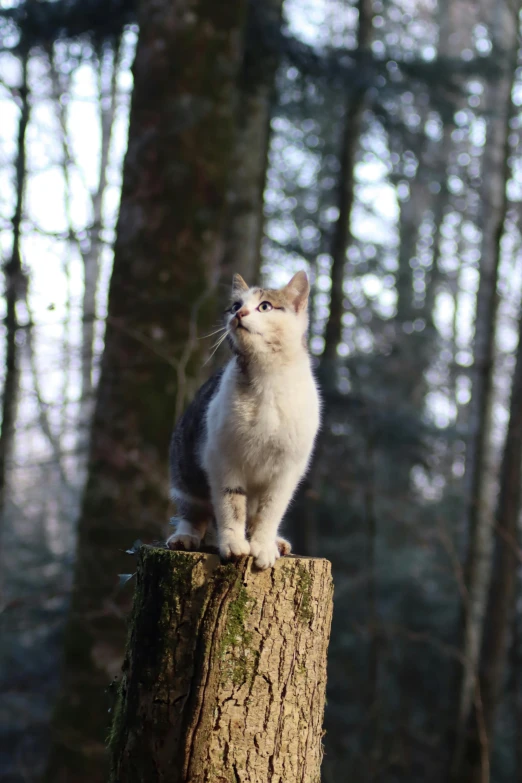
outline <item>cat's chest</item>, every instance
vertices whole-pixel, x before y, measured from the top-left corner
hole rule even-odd
[[[271,448],[290,448],[310,439],[316,432],[312,433],[316,403],[314,389],[311,384],[287,384],[281,383],[267,388],[255,394],[247,394],[235,400],[232,418],[233,425],[237,438],[249,444],[249,451],[263,450],[265,446]]]
[[[254,385],[235,384],[232,378],[220,388],[220,392],[211,403],[208,414],[207,435],[203,451],[203,465],[208,470],[210,464],[216,460],[229,462],[239,471],[245,471],[259,478],[259,471],[272,471],[285,464],[305,462],[312,448],[319,423],[319,402],[317,390],[311,373],[302,372],[279,377]]]
[[[270,435],[277,433],[288,421],[291,416],[291,412],[280,394],[267,392],[261,395],[244,397],[234,401],[234,413],[238,429]]]

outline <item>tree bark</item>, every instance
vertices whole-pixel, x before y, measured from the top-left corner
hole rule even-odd
[[[200,379],[203,349],[197,331],[209,329],[213,318],[229,164],[233,148],[237,98],[237,74],[241,59],[245,0],[217,3],[213,0],[143,0],[139,10],[140,35],[134,68],[134,85],[113,270],[109,294],[107,329],[90,444],[87,481],[78,528],[77,558],[70,615],[66,634],[63,684],[54,719],[54,740],[47,772],[49,783],[101,783],[106,781],[105,745],[107,706],[104,692],[110,679],[120,671],[125,639],[125,591],[115,595],[116,574],[129,570],[123,552],[136,539],[164,538],[168,504],[168,445],[173,422]]]
[[[112,758],[112,783],[273,783],[320,783],[322,725],[326,677],[326,660],[332,610],[332,580],[328,561],[285,557],[271,571],[254,571],[251,558],[243,558],[236,564],[221,565],[217,555],[179,553],[144,547],[140,555],[133,618],[109,744]]]

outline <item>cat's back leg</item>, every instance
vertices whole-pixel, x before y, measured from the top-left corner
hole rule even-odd
[[[204,432],[195,412],[189,408],[176,427],[171,441],[170,454],[171,497],[176,506],[177,515],[172,519],[176,529],[167,540],[167,546],[172,549],[191,550],[198,550],[207,531],[208,526],[213,514],[208,483],[199,461],[199,452]]]
[[[292,551],[292,547],[290,542],[286,539],[280,536],[276,536],[276,543],[280,556],[285,556],[290,555]]]
[[[170,549],[177,550],[195,551],[199,549],[213,515],[210,502],[192,496],[187,493],[174,489],[171,493],[176,504],[177,514],[173,519],[175,530],[167,540],[167,545]]]

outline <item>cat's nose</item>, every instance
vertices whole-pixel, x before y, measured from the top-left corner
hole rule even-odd
[[[242,308],[236,313],[236,317],[240,320],[241,320],[241,318],[246,316],[249,314],[249,310],[246,308]]]

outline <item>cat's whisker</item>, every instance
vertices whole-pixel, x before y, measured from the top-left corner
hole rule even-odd
[[[228,336],[230,334],[230,330],[227,330],[227,331],[219,340],[215,350],[217,350],[222,344]]]
[[[216,342],[211,348],[218,347],[220,346],[223,341],[229,333],[230,330],[227,329],[226,333],[220,336]]]
[[[228,327],[224,326],[208,334],[198,337],[198,339],[205,339],[215,335],[227,329],[227,328]]]
[[[208,358],[205,362],[203,366],[204,366],[209,363],[217,351],[228,335],[229,334],[229,330],[227,329],[226,333],[220,337],[216,343],[213,347],[214,350],[212,352]]]
[[[219,348],[221,344],[222,343],[219,343],[212,352],[204,363],[203,366],[206,366],[212,359],[216,353]]]
[[[219,338],[219,340],[214,343],[214,344],[210,346],[210,351],[212,352],[213,350],[218,348],[221,343],[222,337],[224,337],[224,334],[223,336]]]

